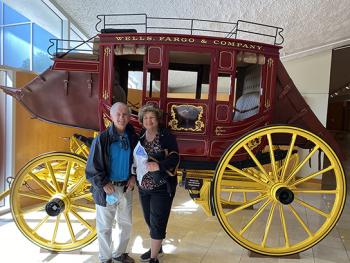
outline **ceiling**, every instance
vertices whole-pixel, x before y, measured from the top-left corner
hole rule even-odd
[[[286,58],[295,56],[299,56],[322,50],[350,44],[350,0],[209,0],[123,0],[106,0],[102,1],[90,0],[51,0],[51,2],[66,13],[82,31],[91,36],[96,35],[95,26],[97,22],[96,15],[100,14],[123,13],[145,13],[149,16],[162,17],[191,18],[235,22],[239,19],[276,26],[284,28],[283,36],[285,40],[280,54]]]

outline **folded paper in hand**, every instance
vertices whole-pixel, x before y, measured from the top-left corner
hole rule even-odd
[[[148,172],[147,165],[148,159],[148,155],[146,151],[139,141],[134,150],[134,160],[136,167],[136,173],[138,182],[141,184],[143,176]]]

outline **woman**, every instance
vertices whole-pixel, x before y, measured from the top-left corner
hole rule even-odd
[[[151,249],[140,256],[141,261],[147,261],[151,263],[158,263],[158,254],[163,252],[161,246],[166,234],[166,229],[173,199],[175,195],[177,180],[176,174],[174,174],[179,162],[178,146],[175,138],[167,129],[158,127],[161,117],[161,113],[159,109],[153,105],[147,104],[140,109],[138,117],[144,128],[140,135],[140,140],[134,151],[134,162],[136,167],[137,181],[139,188],[139,195],[145,219],[150,231],[151,241]]]

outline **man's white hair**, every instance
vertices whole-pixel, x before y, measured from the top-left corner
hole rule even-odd
[[[130,113],[130,109],[125,103],[121,102],[117,102],[113,104],[110,109],[110,114],[111,116],[114,115],[118,107],[123,106],[121,107],[126,107],[128,110],[129,115]]]

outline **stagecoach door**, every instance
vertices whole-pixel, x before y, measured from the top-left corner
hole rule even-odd
[[[271,105],[274,74],[273,68],[271,63],[272,59],[268,59],[262,54],[246,51],[240,51],[239,50],[217,50],[217,61],[218,59],[217,68],[216,88],[214,92],[214,103],[215,112],[213,120],[214,124],[212,132],[210,156],[215,157],[220,157],[233,141],[250,131],[269,123],[271,118]]]
[[[165,124],[177,137],[180,153],[185,156],[200,157],[206,157],[208,154],[209,139],[211,127],[210,95],[211,87],[210,83],[211,75],[211,67],[213,60],[213,51],[209,49],[189,48],[167,47],[164,51],[164,74],[161,93],[161,106],[166,113]]]

